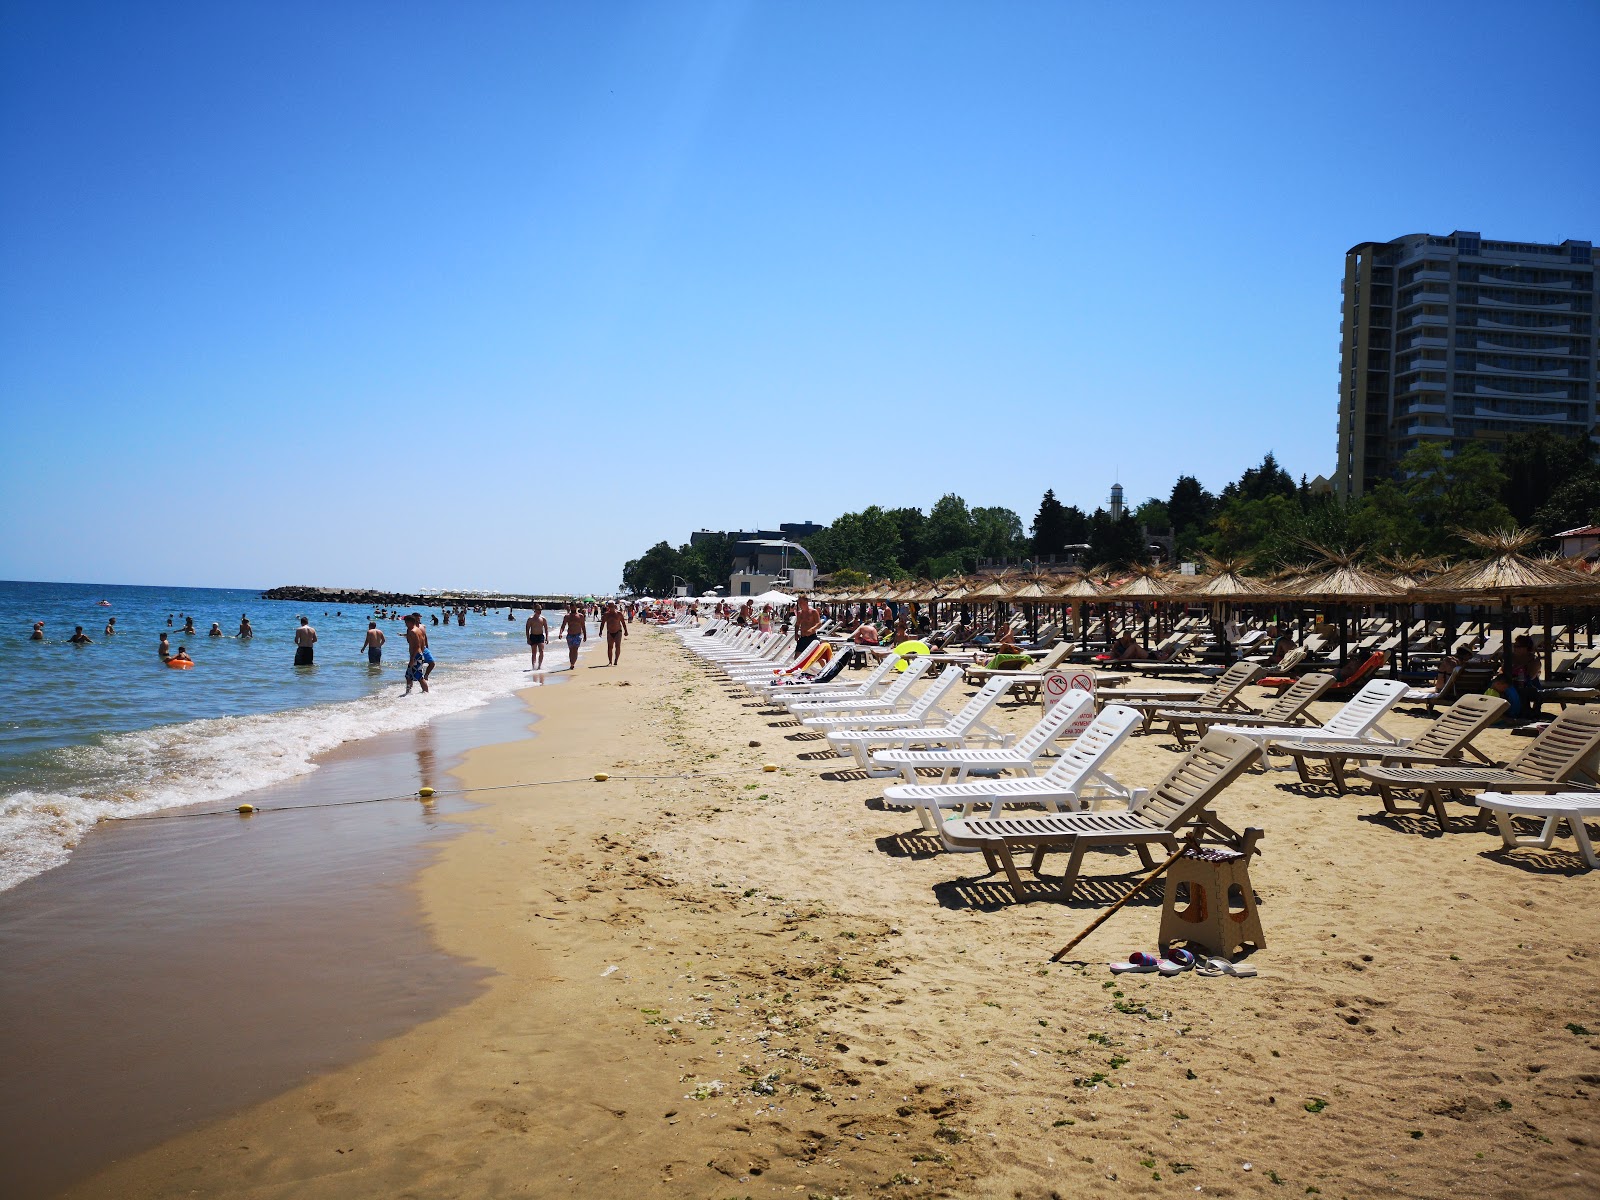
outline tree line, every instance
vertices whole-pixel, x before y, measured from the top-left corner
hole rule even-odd
[[[1488,530],[1515,524],[1536,527],[1546,534],[1600,520],[1600,468],[1593,463],[1587,441],[1543,429],[1510,438],[1499,457],[1475,443],[1449,456],[1437,444],[1423,444],[1402,458],[1398,479],[1380,481],[1367,495],[1348,503],[1289,474],[1271,453],[1213,494],[1194,475],[1181,475],[1165,497],[1151,497],[1116,520],[1103,506],[1088,513],[1046,491],[1029,527],[1009,508],[973,506],[951,492],[928,509],[870,507],[838,516],[828,527],[803,540],[821,570],[860,584],[871,578],[940,577],[973,571],[979,559],[1058,559],[1077,546],[1084,565],[1127,567],[1150,561],[1149,536],[1171,537],[1179,562],[1204,554],[1221,559],[1248,559],[1260,570],[1305,562],[1309,544],[1391,558],[1459,554],[1464,548],[1456,529]],[[669,594],[677,575],[695,595],[727,582],[738,537],[732,533],[677,547],[663,540],[624,566],[623,583],[633,593]]]

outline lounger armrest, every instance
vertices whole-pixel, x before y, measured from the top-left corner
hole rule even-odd
[[[1379,762],[1378,766],[1385,767],[1411,766],[1418,765],[1466,765],[1461,755],[1451,756],[1420,754],[1409,754],[1401,752],[1384,756]],[[1503,762],[1496,761],[1477,765],[1502,769],[1507,765]]]

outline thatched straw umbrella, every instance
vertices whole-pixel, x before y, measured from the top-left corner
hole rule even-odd
[[[1053,598],[1052,581],[1046,576],[1035,574],[1018,581],[1012,588],[1008,598],[1013,602],[1022,602],[1027,614],[1030,638],[1036,640],[1038,630],[1037,611],[1039,601]]]
[[[1149,638],[1149,621],[1151,608],[1154,604],[1170,600],[1178,596],[1182,589],[1174,576],[1154,565],[1141,565],[1134,568],[1132,577],[1119,586],[1107,592],[1103,598],[1108,603],[1133,603],[1143,606],[1143,633],[1147,646]]]
[[[1088,607],[1090,601],[1096,600],[1109,590],[1099,576],[1095,569],[1079,572],[1075,577],[1054,580],[1052,593],[1055,598],[1066,601],[1075,614],[1079,629],[1081,646],[1086,652],[1088,647]]]
[[[1257,602],[1269,599],[1282,593],[1262,582],[1241,574],[1250,561],[1249,557],[1219,558],[1203,556],[1206,574],[1194,577],[1182,587],[1183,600],[1204,602],[1210,606],[1212,627],[1225,664],[1231,660],[1231,647],[1225,632],[1226,611],[1232,604]]]
[[[1522,552],[1543,538],[1536,529],[1512,528],[1489,532],[1457,531],[1469,543],[1489,553],[1486,558],[1461,564],[1412,589],[1417,598],[1455,603],[1500,604],[1505,661],[1509,662],[1513,610],[1517,604],[1552,606],[1559,601],[1590,607],[1600,602],[1600,578],[1531,557]],[[1545,637],[1546,669],[1550,667],[1551,642]]]
[[[1353,604],[1393,605],[1403,603],[1407,598],[1406,590],[1393,584],[1387,579],[1359,565],[1360,548],[1350,552],[1340,552],[1313,545],[1323,557],[1320,567],[1294,585],[1294,595],[1301,599],[1335,606],[1338,613],[1340,634],[1339,663],[1342,668],[1347,662],[1348,607]]]

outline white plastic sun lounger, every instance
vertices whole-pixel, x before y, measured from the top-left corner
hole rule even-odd
[[[767,696],[776,703],[805,699],[820,699],[834,697],[842,700],[871,698],[888,685],[888,680],[899,660],[897,656],[891,656],[878,665],[866,678],[847,682],[835,682],[823,684],[773,684],[768,686],[759,681],[753,681],[747,685],[751,691]]]
[[[1409,687],[1402,679],[1375,679],[1367,683],[1355,697],[1348,701],[1321,727],[1289,726],[1212,725],[1212,729],[1252,740],[1266,753],[1274,742],[1302,743],[1367,741],[1395,745],[1400,743],[1398,738],[1382,729],[1380,721],[1401,701]]]
[[[1560,823],[1566,824],[1586,865],[1592,869],[1600,868],[1600,861],[1585,825],[1586,819],[1600,818],[1600,792],[1576,793],[1560,793],[1528,796],[1486,792],[1475,798],[1479,807],[1494,813],[1505,847],[1523,847],[1550,849]],[[1543,819],[1543,827],[1537,836],[1528,838],[1518,834],[1511,820],[1515,815]]]
[[[897,749],[874,752],[870,758],[872,768],[898,770],[910,785],[918,782],[917,768],[932,768],[942,771],[941,782],[965,780],[974,769],[992,773],[1004,770],[1014,770],[1030,776],[1036,773],[1036,764],[1053,742],[1080,716],[1092,709],[1093,698],[1090,693],[1074,688],[1061,698],[1049,712],[1012,746],[997,748],[922,750]]]
[[[1106,771],[1106,763],[1142,720],[1140,713],[1124,706],[1107,706],[1043,776],[942,784],[900,784],[885,789],[885,804],[916,807],[925,829],[943,834],[938,814],[945,809],[959,809],[965,816],[978,807],[987,807],[989,816],[998,816],[1007,805],[1037,804],[1052,812],[1082,810],[1102,799],[1116,799],[1133,808],[1144,794],[1144,789],[1127,789]],[[944,842],[949,850],[971,849]]]
[[[835,698],[804,698],[787,701],[787,706],[791,714],[798,718],[827,715],[834,713],[869,713],[875,711],[899,711],[909,707],[910,701],[906,696],[911,686],[919,680],[932,665],[926,658],[915,658],[908,662],[903,673],[876,698],[839,699]]]
[[[1013,678],[992,679],[981,688],[955,716],[943,725],[917,728],[831,731],[828,735],[829,744],[837,754],[852,753],[860,767],[873,777],[897,774],[895,769],[875,770],[869,757],[874,749],[908,749],[914,746],[960,747],[980,744],[1008,746],[1014,736],[1002,733],[984,719],[996,703],[1015,684]]]
[[[939,704],[962,679],[962,669],[956,665],[946,668],[911,704],[904,712],[848,713],[842,715],[807,717],[802,722],[803,726],[818,733],[840,731],[921,726],[945,723],[952,718]]]

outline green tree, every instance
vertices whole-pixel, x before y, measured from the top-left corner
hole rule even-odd
[[[1057,499],[1053,489],[1047,489],[1032,525],[1033,552],[1036,556],[1043,557],[1063,554],[1069,541],[1067,510]]]
[[[634,595],[648,594],[659,596],[672,594],[674,574],[682,575],[682,555],[663,540],[648,550],[640,557],[625,564],[622,575],[623,586]]]
[[[1518,526],[1534,523],[1535,514],[1547,504],[1556,490],[1577,476],[1593,470],[1587,440],[1561,434],[1546,426],[1530,432],[1513,435],[1507,439],[1501,464],[1506,476],[1502,499]]]
[[[1486,530],[1511,524],[1511,515],[1500,499],[1507,479],[1496,458],[1480,445],[1470,444],[1449,458],[1439,443],[1424,443],[1406,454],[1400,462],[1402,482],[1382,481],[1351,516],[1351,533],[1377,551],[1393,554],[1446,554],[1458,549],[1457,528]]]
[[[1228,484],[1221,493],[1220,500],[1224,505],[1234,500],[1261,500],[1273,495],[1292,496],[1296,494],[1297,488],[1293,477],[1279,466],[1273,453],[1269,451],[1258,467],[1248,468],[1237,482]]]
[[[1198,546],[1201,538],[1208,530],[1216,508],[1216,498],[1203,487],[1195,477],[1183,474],[1175,483],[1167,502],[1168,520],[1174,534],[1178,556],[1182,558],[1191,557]]]
[[[1535,515],[1532,524],[1550,535],[1568,529],[1600,522],[1600,469],[1585,467],[1556,488]]]
[[[895,525],[899,542],[898,559],[900,566],[910,573],[919,573],[918,564],[927,556],[926,537],[927,518],[919,507],[902,507],[888,510],[886,514]]]
[[[1126,512],[1115,522],[1104,508],[1097,508],[1089,518],[1088,557],[1092,562],[1128,566],[1149,562],[1149,554],[1136,521]]]
[[[1024,537],[1021,519],[1013,510],[1000,506],[986,507],[981,506],[970,509],[976,548],[980,557],[1020,557],[1028,553],[1028,543]]]
[[[932,508],[927,516],[924,549],[929,557],[953,554],[972,555],[976,547],[977,537],[972,516],[963,498],[952,493],[943,496]]]
[[[1133,519],[1153,532],[1163,532],[1171,527],[1170,514],[1167,504],[1154,496],[1144,501],[1133,513]]]

